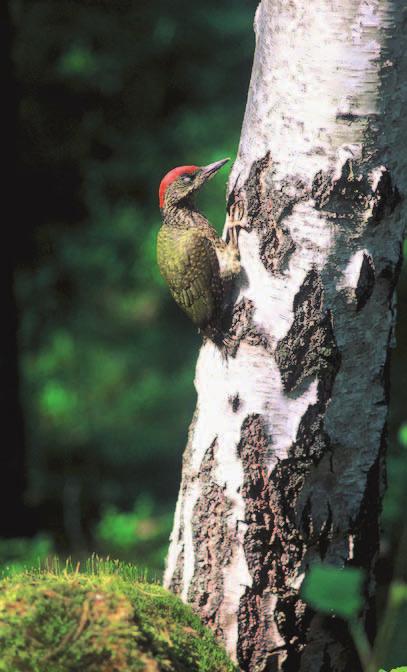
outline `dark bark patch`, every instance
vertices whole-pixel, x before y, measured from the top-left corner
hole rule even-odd
[[[319,384],[319,391],[317,403],[309,406],[305,412],[300,422],[297,432],[296,440],[292,445],[289,452],[290,457],[299,460],[311,461],[316,465],[330,448],[330,441],[328,436],[324,429],[324,416],[333,381],[330,386]]]
[[[344,218],[352,220],[360,219],[361,215],[365,216],[367,210],[371,210],[367,221],[377,224],[388,214],[393,212],[402,199],[397,187],[393,187],[390,172],[382,166],[380,178],[375,182],[372,181],[372,176],[366,175],[361,165],[349,159],[343,164],[339,179],[336,178],[334,169],[326,172],[321,170],[315,175],[312,185],[311,193],[314,200],[316,209],[323,210],[335,218]]]
[[[174,573],[172,575],[170,583],[168,587],[173,593],[178,594],[182,592],[183,579],[184,571],[184,550],[183,547],[178,556]]]
[[[356,303],[356,310],[359,311],[366,305],[372,293],[375,283],[375,270],[373,260],[371,256],[365,253],[364,252],[357,285],[355,289]]]
[[[344,671],[355,672],[361,672],[361,667],[350,635],[348,626],[346,622],[336,618],[332,618],[319,614],[314,614],[308,627],[307,642],[301,658],[301,664],[295,668],[282,666],[283,672],[321,672]]]
[[[238,454],[243,463],[245,472],[242,493],[246,503],[246,512],[245,519],[248,524],[248,529],[245,536],[245,554],[250,572],[256,585],[267,585],[267,576],[269,571],[273,571],[273,558],[268,556],[264,557],[264,551],[270,540],[270,535],[272,528],[272,515],[270,509],[270,498],[268,477],[264,466],[266,462],[271,438],[267,435],[261,415],[249,415],[243,423],[241,433],[241,440],[238,446]]]
[[[397,260],[394,262],[386,264],[378,276],[378,279],[383,279],[388,281],[388,298],[390,309],[391,311],[391,304],[393,300],[394,291],[398,282],[403,262],[404,257],[403,250],[403,243],[400,241],[398,245],[399,248],[398,253]]]
[[[329,656],[328,647],[326,646],[324,647],[323,656],[323,662],[321,670],[321,672],[331,672],[332,668],[330,654]]]
[[[288,179],[277,187],[274,180],[274,172],[269,151],[263,158],[253,162],[247,179],[242,189],[237,192],[232,190],[229,197],[228,208],[237,199],[244,195],[246,203],[248,230],[254,229],[260,233],[260,257],[265,267],[273,274],[281,273],[287,266],[289,259],[295,248],[294,242],[288,230],[284,225],[284,218],[290,214],[295,204],[304,199],[307,192],[305,185],[300,179]]]
[[[335,341],[330,310],[323,310],[323,286],[320,276],[316,270],[311,270],[307,275],[294,300],[293,305],[294,317],[293,322],[286,336],[278,342],[275,356],[286,392],[292,392],[308,377],[335,375],[340,363],[340,354]]]
[[[255,309],[254,303],[249,299],[245,297],[234,308],[230,333],[232,337],[232,342],[229,348],[229,354],[233,356],[235,355],[239,346],[240,342],[244,341],[251,345],[263,347],[266,351],[271,352],[272,350],[271,344],[265,332],[254,322],[253,317]]]
[[[391,175],[387,168],[382,167],[381,175],[373,192],[374,195],[372,213],[372,219],[373,223],[379,223],[387,214],[391,214],[399,203],[403,200],[396,186],[393,187]]]
[[[307,629],[311,618],[312,612],[296,594],[286,595],[277,601],[276,608],[276,613],[279,630],[285,641],[288,642],[288,660],[291,667],[286,669],[299,670],[300,664],[302,644],[300,640],[301,634],[298,626],[301,622],[302,628]]]
[[[237,654],[240,668],[243,670],[250,670],[251,663],[252,659],[256,652],[256,648],[259,646],[259,639],[261,620],[261,613],[259,609],[258,596],[247,587],[239,603],[238,619],[239,637]],[[260,645],[264,647],[264,642],[261,640]]]
[[[283,599],[273,618],[274,624],[283,635],[287,626],[294,632],[305,607],[299,599],[294,597],[290,585],[303,555],[302,540],[295,523],[295,503],[303,484],[303,474],[297,470],[295,460],[285,460],[276,466],[270,477],[266,471],[272,441],[267,432],[262,416],[254,414],[248,416],[242,425],[241,438],[238,448],[244,471],[242,494],[246,503],[245,518],[247,529],[244,539],[244,551],[249,571],[253,579],[253,587],[247,587],[240,601],[238,619],[239,635],[238,658],[241,669],[246,671],[255,669],[264,672],[272,669],[269,665],[276,663],[276,647],[279,648],[279,639],[273,641],[269,611],[270,598],[274,595],[284,595]],[[286,649],[292,653],[291,659],[298,655],[297,641],[289,638]]]
[[[322,561],[325,557],[328,549],[332,538],[332,525],[333,523],[332,510],[328,499],[327,502],[328,515],[323,522],[319,534],[318,544],[319,546],[319,554]]]
[[[323,422],[323,406],[318,403],[308,409],[300,425],[295,443],[289,454],[295,455],[297,468],[304,476],[301,492],[298,493],[293,504],[294,508],[296,525],[302,538],[313,555],[319,559],[325,556],[328,543],[331,537],[332,523],[332,515],[329,497],[330,488],[335,477],[330,468],[331,463],[330,456],[332,449],[328,434],[324,431]],[[316,490],[314,483],[317,478],[322,486]],[[316,470],[318,464],[322,465]]]
[[[311,193],[314,200],[316,209],[327,211],[331,211],[337,215],[354,215],[355,210],[364,211],[368,205],[372,192],[370,185],[366,177],[359,173],[355,163],[348,159],[343,165],[339,179],[335,179],[335,172],[333,169],[329,171],[325,172],[321,170],[315,176],[312,184]]]
[[[319,371],[317,402],[309,406],[301,419],[297,432],[296,439],[289,451],[289,456],[295,459],[298,469],[308,476],[304,479],[304,485],[296,500],[295,506],[297,526],[308,547],[312,549],[317,549],[317,555],[320,559],[324,557],[331,538],[332,524],[332,512],[329,499],[329,495],[335,475],[332,469],[332,457],[334,450],[329,436],[324,427],[324,419],[327,406],[331,397],[334,381],[340,365],[339,355],[335,365]],[[317,480],[325,486],[317,491],[313,485],[315,473]],[[318,472],[314,471],[317,465],[321,465]]]
[[[384,492],[386,439],[387,430],[386,426],[383,431],[379,450],[377,458],[369,470],[367,476],[364,494],[357,518],[352,522],[351,533],[353,533],[353,542],[354,546],[353,559],[349,564],[353,564],[358,567],[372,567],[371,581],[372,581],[379,553],[380,535],[379,520],[381,508],[381,500]],[[374,586],[366,585],[366,603],[365,621],[367,633],[373,639],[376,629],[376,620],[375,607],[373,598]]]
[[[288,264],[289,259],[295,248],[294,242],[288,232],[281,227],[270,228],[268,232],[261,236],[260,249],[260,257],[266,269],[273,273],[281,272]]]
[[[231,407],[233,412],[236,413],[239,409],[241,406],[241,402],[242,404],[240,397],[238,393],[236,393],[236,394],[230,397],[229,398],[229,403]]]
[[[238,617],[239,638],[238,649],[238,660],[242,670],[266,670],[265,663],[267,648],[273,647],[265,623],[264,593],[278,574],[278,567],[281,545],[278,541],[271,501],[273,495],[265,468],[270,442],[261,415],[249,415],[243,423],[238,451],[244,470],[244,479],[242,493],[246,503],[245,518],[247,529],[244,540],[244,550],[249,571],[253,579],[253,588],[247,587],[240,601]]]
[[[189,590],[188,601],[196,608],[204,622],[212,627],[219,636],[223,634],[218,619],[223,596],[223,570],[230,562],[234,539],[227,523],[228,517],[232,504],[227,497],[223,488],[216,483],[213,476],[217,466],[215,454],[216,448],[216,438],[206,451],[201,467],[200,473],[201,493],[195,505],[192,516],[192,526],[195,562],[194,573]]]

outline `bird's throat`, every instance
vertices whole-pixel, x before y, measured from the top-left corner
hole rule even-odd
[[[174,204],[170,204],[164,207],[163,214],[163,220],[166,225],[176,228],[189,228],[198,226],[199,213],[192,201],[185,201]]]

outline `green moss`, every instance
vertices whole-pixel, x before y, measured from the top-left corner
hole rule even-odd
[[[49,571],[23,573],[3,579],[0,584],[0,671],[6,672],[120,672],[125,670],[131,672],[233,672],[235,668],[210,631],[204,627],[197,616],[177,598],[157,584],[141,581],[133,567],[93,560],[84,573],[67,568],[63,572],[56,567]]]

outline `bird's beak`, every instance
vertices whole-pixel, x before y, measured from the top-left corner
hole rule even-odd
[[[208,180],[210,178],[224,165],[230,160],[230,158],[226,158],[219,161],[210,164],[201,168],[201,176],[204,180]]]

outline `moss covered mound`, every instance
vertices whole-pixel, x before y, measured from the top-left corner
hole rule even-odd
[[[202,625],[198,617],[176,597],[158,585],[136,580],[132,573],[106,566],[95,573],[65,572],[51,572],[23,573],[4,579],[0,583],[0,670],[6,672],[120,672],[125,670],[131,672],[231,672],[236,669],[223,650],[216,642],[212,633]]]

